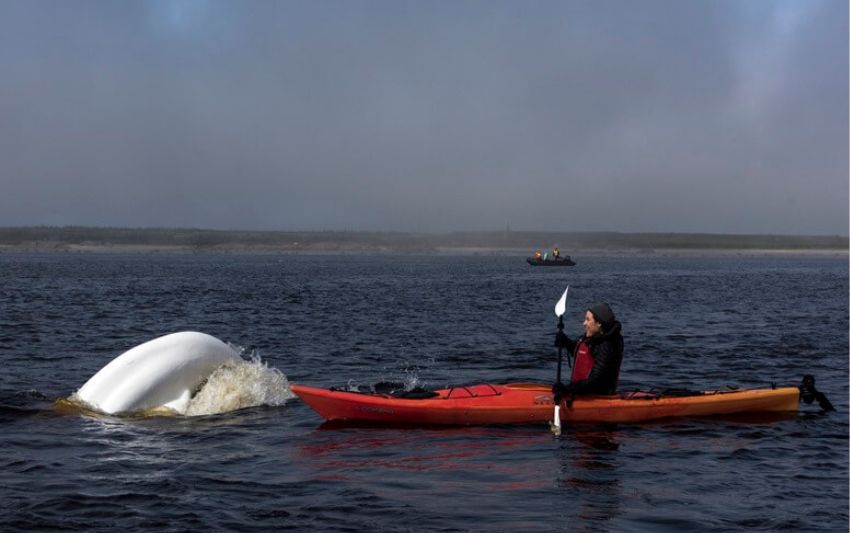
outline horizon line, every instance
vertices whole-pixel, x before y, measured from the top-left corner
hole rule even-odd
[[[52,229],[109,230],[136,231],[187,231],[233,233],[311,233],[375,234],[415,235],[432,236],[460,234],[535,234],[590,235],[679,235],[712,236],[765,237],[777,237],[850,238],[850,233],[765,233],[743,232],[681,231],[657,231],[589,230],[516,229],[512,228],[483,230],[479,229],[463,229],[432,231],[393,230],[385,229],[379,230],[324,228],[320,229],[234,229],[182,226],[133,226],[66,224],[59,225],[51,224],[34,224],[32,225],[16,225],[0,226],[0,231],[15,230]]]

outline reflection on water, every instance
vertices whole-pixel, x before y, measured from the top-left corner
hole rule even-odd
[[[439,502],[463,514],[462,509],[467,509],[471,517],[484,511],[490,521],[498,522],[508,529],[538,529],[540,524],[551,522],[551,513],[541,496],[552,491],[551,472],[555,472],[554,440],[546,427],[535,428],[499,428],[385,429],[350,428],[337,431],[316,431],[297,446],[294,460],[310,472],[309,478],[314,481],[343,482],[348,485],[366,486],[380,498],[396,505],[430,508]],[[446,509],[433,508],[434,513],[445,513]],[[530,461],[537,466],[530,469]]]
[[[469,475],[487,473],[506,478],[521,477],[526,473],[511,464],[498,462],[500,454],[514,454],[532,450],[543,439],[551,438],[543,427],[533,432],[523,428],[502,429],[485,427],[428,429],[372,428],[345,428],[338,431],[319,430],[314,433],[314,437],[298,444],[296,457],[312,464],[321,472],[333,471],[337,474],[357,475],[359,469],[381,468],[381,477],[397,472],[426,472],[430,474],[464,472]]]
[[[615,429],[607,430],[598,430],[569,427],[560,437],[559,459],[560,467],[558,485],[571,504],[562,509],[566,513],[565,524],[586,523],[584,530],[606,529],[605,524],[620,515],[623,501],[623,490],[620,478],[622,474],[618,464],[618,452],[620,448],[619,435]]]

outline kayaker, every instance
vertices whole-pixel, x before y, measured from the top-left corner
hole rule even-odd
[[[610,395],[616,392],[624,345],[621,333],[621,323],[617,321],[611,307],[603,302],[594,305],[587,309],[583,323],[584,334],[575,342],[560,331],[556,336],[555,346],[569,350],[575,358],[570,383],[566,384],[556,383],[553,387],[553,393],[568,394],[585,394]]]

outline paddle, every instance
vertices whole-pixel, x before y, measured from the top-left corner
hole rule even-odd
[[[569,288],[568,285],[555,307],[555,313],[558,318],[558,334],[562,336],[564,327],[563,320]],[[554,395],[554,413],[553,420],[550,424],[550,429],[555,436],[559,436],[561,433],[560,408],[560,393],[556,392]],[[556,391],[561,383],[562,355],[562,348],[561,343],[558,343],[558,358],[556,382]]]
[[[826,412],[835,411],[834,407],[824,394],[815,388],[815,378],[811,375],[805,375],[799,388],[801,393],[800,400],[807,404],[810,404],[816,400],[823,411]]]

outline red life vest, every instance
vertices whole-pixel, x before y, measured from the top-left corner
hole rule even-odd
[[[593,367],[594,359],[589,347],[584,341],[581,341],[578,346],[571,378],[571,382],[575,383],[575,382],[587,379]]]

